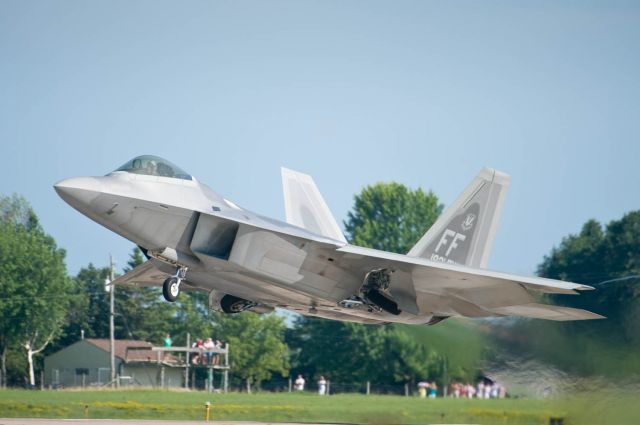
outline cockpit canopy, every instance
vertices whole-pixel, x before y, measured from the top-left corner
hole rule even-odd
[[[193,177],[177,166],[166,160],[156,156],[150,155],[141,155],[129,161],[114,171],[121,171],[146,175],[166,177],[187,180],[192,180]]]

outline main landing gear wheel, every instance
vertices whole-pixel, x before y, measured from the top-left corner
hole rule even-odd
[[[180,285],[186,277],[187,267],[181,267],[176,270],[176,274],[166,279],[163,284],[163,295],[165,299],[170,302],[175,302],[180,294]]]
[[[240,298],[230,295],[225,295],[220,301],[220,305],[222,310],[226,313],[231,314],[239,313],[255,306],[256,306],[256,303],[251,301]]]

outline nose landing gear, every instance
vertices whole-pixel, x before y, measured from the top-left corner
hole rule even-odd
[[[186,277],[187,267],[178,267],[175,274],[164,281],[163,286],[163,295],[165,299],[170,302],[175,302],[180,294],[180,286],[182,282]]]

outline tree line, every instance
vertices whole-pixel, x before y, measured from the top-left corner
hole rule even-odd
[[[231,362],[233,378],[250,388],[264,381],[301,373],[309,378],[325,375],[335,382],[413,383],[427,379],[444,386],[454,380],[473,380],[479,375],[483,363],[493,350],[533,350],[547,361],[563,365],[570,362],[557,348],[562,339],[581,338],[590,342],[640,345],[639,292],[635,275],[640,274],[640,211],[630,213],[604,227],[593,220],[586,223],[579,235],[569,235],[543,259],[537,273],[543,276],[596,284],[608,280],[595,294],[573,298],[561,297],[553,302],[590,309],[609,316],[609,321],[560,324],[533,320],[522,320],[500,332],[500,337],[484,338],[470,360],[463,362],[434,348],[436,341],[427,332],[424,339],[416,336],[424,330],[395,325],[363,325],[299,316],[288,323],[282,315],[246,313],[227,315],[209,310],[207,293],[184,291],[177,303],[165,303],[159,288],[116,287],[115,296],[115,333],[117,339],[137,339],[159,344],[168,332],[177,345],[185,345],[188,332],[192,338],[211,336],[231,344]],[[109,338],[109,298],[104,286],[111,270],[89,264],[73,276],[68,276],[64,261],[65,253],[43,229],[36,215],[25,199],[15,195],[0,197],[0,276],[3,295],[0,301],[0,383],[4,386],[35,385],[44,356],[78,341],[83,331],[85,337]],[[350,243],[400,253],[406,253],[436,220],[443,208],[434,192],[410,189],[398,183],[378,183],[366,187],[354,197],[354,205],[344,224]],[[144,259],[139,249],[134,247],[123,273],[142,263]],[[577,372],[592,373],[587,360],[577,361],[575,352],[571,359]],[[464,337],[457,325],[445,322],[437,326],[451,331],[447,338]],[[553,344],[536,344],[531,342],[540,331],[552,336]],[[640,365],[627,358],[630,367],[640,373]]]

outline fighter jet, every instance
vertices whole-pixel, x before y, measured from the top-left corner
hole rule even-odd
[[[83,214],[140,247],[148,261],[115,280],[114,284],[138,286],[161,286],[166,301],[176,302],[182,289],[200,290],[208,292],[210,308],[232,314],[247,310],[261,313],[280,308],[303,314],[331,319],[373,324],[394,322],[431,325],[453,316],[477,318],[519,316],[563,321],[602,318],[599,314],[583,310],[539,303],[537,294],[573,294],[593,287],[537,277],[521,276],[487,270],[486,266],[510,179],[508,175],[492,169],[484,168],[409,252],[404,255],[351,245],[346,240],[312,178],[302,173],[282,168],[286,223],[265,217],[242,208],[220,195],[174,164],[157,156],[143,155],[135,158],[105,176],[71,178],[55,184],[54,188],[63,200]]]

